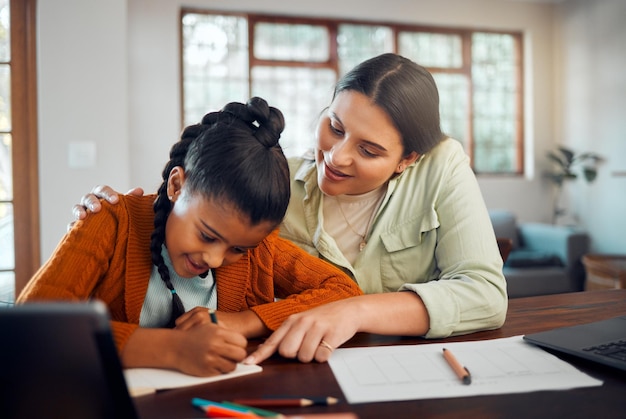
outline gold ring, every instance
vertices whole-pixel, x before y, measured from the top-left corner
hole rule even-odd
[[[334,348],[324,340],[320,340],[322,341],[319,344],[319,346],[323,347],[331,351],[331,352],[334,351]]]

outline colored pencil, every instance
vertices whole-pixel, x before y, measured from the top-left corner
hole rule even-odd
[[[339,399],[332,397],[307,397],[295,396],[277,395],[275,396],[265,396],[259,399],[247,399],[249,400],[240,399],[241,404],[255,406],[255,404],[245,403],[242,401],[251,401],[255,403],[259,403],[258,406],[299,406],[322,405],[333,405],[338,403]]]
[[[231,407],[236,409],[240,409],[244,411],[250,411],[259,416],[265,417],[278,418],[282,418],[285,416],[279,413],[246,405],[244,405],[227,401],[222,401],[222,405],[227,407]]]
[[[251,419],[255,418],[257,419],[261,416],[259,416],[250,411],[246,412],[216,405],[207,405],[205,409],[206,416],[212,418],[240,418]]]
[[[199,398],[192,398],[192,405],[204,411],[207,417],[244,417],[248,418],[253,417],[258,418],[258,416],[252,412],[249,408],[241,406],[240,407],[232,406],[228,406],[225,404]]]

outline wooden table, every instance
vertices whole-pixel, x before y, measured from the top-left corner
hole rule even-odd
[[[292,415],[303,413],[353,412],[361,419],[435,418],[545,418],[626,418],[626,373],[567,356],[559,356],[585,372],[605,382],[602,386],[564,391],[540,391],[531,393],[378,403],[350,404],[343,402],[334,406],[316,406],[304,408],[285,408],[273,410]],[[141,418],[197,418],[203,415],[189,404],[193,396],[218,401],[240,398],[258,398],[265,394],[328,396],[343,399],[343,394],[328,364],[303,364],[275,356],[265,362],[261,373],[198,386],[166,391],[136,398],[135,402]],[[508,337],[599,320],[626,313],[626,290],[618,289],[510,299],[506,322],[502,328],[443,340],[428,340],[413,338],[358,334],[343,347],[403,344],[422,344],[447,341],[465,341]]]

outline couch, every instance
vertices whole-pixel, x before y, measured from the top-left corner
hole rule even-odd
[[[542,223],[518,222],[514,213],[508,210],[490,210],[489,213],[496,237],[510,238],[514,244],[503,268],[503,272],[506,279],[509,298],[580,291],[584,290],[585,270],[582,261],[582,256],[589,251],[590,237],[586,232],[574,227],[554,225]]]

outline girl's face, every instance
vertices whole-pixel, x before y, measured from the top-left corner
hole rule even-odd
[[[403,147],[401,135],[383,109],[372,103],[368,97],[355,91],[345,90],[337,95],[326,112],[321,118],[316,134],[317,138],[316,164],[319,188],[327,195],[357,195],[371,191],[383,185],[393,176],[400,173],[419,156],[414,151],[407,156],[403,156]]]
[[[165,243],[175,271],[179,276],[190,278],[205,272],[209,269],[231,264],[239,260],[247,251],[256,247],[274,229],[274,224],[268,221],[261,222],[257,225],[251,225],[249,218],[229,204],[207,199],[198,194],[192,195],[188,193],[186,188],[182,187],[173,192],[168,189],[168,195],[173,196],[173,207],[166,223],[166,238]],[[173,176],[184,176],[181,168],[175,168],[170,176],[170,183]],[[173,172],[178,169],[178,173]]]

